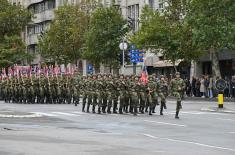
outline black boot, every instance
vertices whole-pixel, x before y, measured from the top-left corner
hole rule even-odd
[[[119,107],[119,114],[123,114],[122,107]]]
[[[140,107],[140,113],[143,114],[144,114],[144,107]]]
[[[98,107],[98,114],[101,114],[101,109],[102,108]]]
[[[116,114],[117,114],[116,107],[115,105],[113,108],[113,113]]]
[[[167,109],[166,102],[164,102],[164,106],[163,104],[164,109]]]
[[[96,113],[95,110],[95,106],[93,105],[92,109],[92,113]]]
[[[134,110],[133,115],[136,116],[137,116],[137,107],[135,107]]]
[[[102,113],[106,113],[106,106],[103,106],[102,109]]]
[[[161,104],[160,111],[160,115],[163,115],[163,107],[164,107],[162,102]]]
[[[179,111],[176,111],[175,118],[175,119],[179,119],[179,115],[178,117],[179,114]]]
[[[156,113],[155,110],[156,106],[155,105],[152,109],[152,113]]]
[[[146,106],[145,111],[146,112],[148,112],[148,106]]]
[[[133,107],[130,107],[129,110],[130,113],[133,113]]]
[[[82,112],[85,112],[85,104],[83,102],[82,108]],[[76,104],[76,103],[75,102],[75,104]]]
[[[111,107],[108,107],[107,112],[109,114],[111,114]]]
[[[89,109],[90,105],[89,103],[87,106],[87,113],[90,113]]]
[[[152,108],[149,108],[149,115],[152,115]]]

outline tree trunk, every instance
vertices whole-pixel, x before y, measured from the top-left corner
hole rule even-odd
[[[212,59],[211,63],[212,61],[212,74],[214,78],[218,77],[221,78],[221,74],[220,70],[219,61],[218,52],[215,52],[217,51],[213,48],[211,48],[210,51],[211,57]]]
[[[175,64],[175,61],[171,62],[173,63],[173,66],[176,74],[177,71],[177,68]]]

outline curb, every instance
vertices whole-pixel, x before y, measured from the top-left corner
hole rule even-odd
[[[235,114],[235,110],[227,109],[224,108],[220,109],[216,107],[210,107],[208,108],[201,108],[201,111],[213,112],[226,113]]]

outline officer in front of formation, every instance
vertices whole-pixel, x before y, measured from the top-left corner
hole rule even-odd
[[[176,71],[175,78],[172,79],[170,83],[170,87],[172,92],[172,95],[176,97],[177,98],[176,111],[175,118],[178,119],[179,119],[179,115],[178,117],[180,109],[182,109],[181,100],[181,94],[183,90],[184,90],[186,85],[185,84],[184,80],[180,78],[180,74],[181,73],[177,72]]]

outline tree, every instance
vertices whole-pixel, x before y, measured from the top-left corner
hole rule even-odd
[[[49,30],[39,39],[39,42],[40,52],[42,56],[46,62],[56,62],[60,64],[66,64],[75,61],[80,58],[81,58],[81,54],[83,50],[83,46],[85,41],[84,37],[84,33],[87,31],[89,16],[89,14],[81,9],[81,6],[77,5],[71,5],[65,4],[64,6],[57,8],[59,9],[55,11],[55,19],[52,23]]]
[[[86,49],[83,57],[87,59],[97,67],[101,64],[100,63],[108,65],[112,68],[118,67],[119,63],[120,52],[119,45],[123,36],[126,34],[127,30],[124,25],[126,24],[126,21],[125,21],[120,13],[117,8],[113,7],[108,7],[110,8],[99,8],[95,10],[92,14],[91,18],[90,25],[88,32],[86,34]]]
[[[31,19],[31,13],[29,12],[21,6],[17,5],[18,6],[10,4],[7,0],[0,0],[0,52],[0,67],[7,67],[16,63],[20,63],[22,61],[26,59],[33,58],[28,54],[26,53],[25,48],[26,50],[25,45],[22,39],[21,38],[21,33],[24,29],[27,24]]]
[[[183,59],[189,61],[197,58],[200,54],[194,50],[192,43],[191,36],[192,32],[190,26],[185,23],[184,19],[187,9],[188,4],[186,0],[169,0],[166,6],[164,11],[162,13],[158,11],[153,10],[147,6],[143,8],[143,13],[141,16],[141,27],[137,34],[130,39],[139,46],[144,46],[145,48],[149,48],[162,53],[164,57],[172,62],[176,71],[175,62],[179,59]]]
[[[235,0],[222,0],[224,1],[216,0],[191,0],[190,4],[189,11],[186,18],[188,23],[192,29],[192,34],[193,32],[192,39],[194,44],[198,50],[205,51],[212,56],[212,74],[218,77],[221,77],[218,55],[221,50],[226,49],[231,50],[235,50]]]

